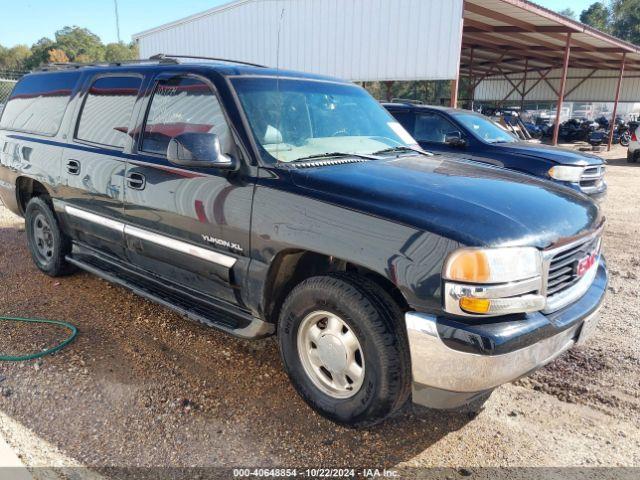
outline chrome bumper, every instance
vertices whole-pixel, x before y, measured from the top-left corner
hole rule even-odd
[[[599,308],[576,325],[558,334],[521,349],[501,355],[483,355],[459,351],[446,346],[439,336],[435,317],[415,312],[408,312],[405,317],[411,356],[413,383],[413,402],[432,408],[450,408],[459,406],[470,401],[477,395],[519,378],[548,363],[577,343],[582,343],[594,330],[598,320]]]

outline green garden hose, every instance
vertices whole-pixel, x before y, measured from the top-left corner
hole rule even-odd
[[[71,332],[70,336],[66,338],[63,342],[53,347],[43,351],[31,354],[18,356],[16,355],[4,355],[0,354],[0,361],[4,361],[17,362],[31,360],[43,357],[54,353],[60,350],[74,340],[78,332],[75,326],[67,322],[50,320],[24,318],[4,317],[0,317],[0,321],[43,324],[50,324],[60,326],[65,328]]]

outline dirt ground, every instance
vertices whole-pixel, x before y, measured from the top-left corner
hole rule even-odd
[[[274,339],[252,342],[237,340],[186,319],[86,273],[54,280],[39,273],[28,258],[23,222],[0,206],[0,315],[59,319],[71,322],[81,331],[76,341],[60,353],[40,360],[21,363],[0,363],[0,433],[38,477],[46,478],[38,466],[86,466],[108,477],[108,467],[182,466],[343,467],[401,468],[405,472],[419,472],[414,467],[449,467],[454,477],[481,474],[480,467],[640,466],[640,234],[640,164],[627,165],[620,147],[609,154],[609,195],[603,206],[608,220],[604,246],[612,278],[599,329],[587,345],[569,352],[529,378],[498,388],[478,416],[406,409],[394,419],[370,430],[356,431],[339,427],[313,413],[296,394],[283,373]],[[61,329],[35,335],[32,327],[0,326],[0,353],[38,348],[65,334]]]

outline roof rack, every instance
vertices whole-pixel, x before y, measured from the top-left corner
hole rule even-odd
[[[420,100],[414,99],[397,98],[393,98],[390,103],[402,103],[416,105],[424,105],[424,102]]]
[[[257,67],[262,68],[268,68],[267,66],[259,64],[243,61],[223,58],[202,56],[188,55],[164,54],[158,54],[149,58],[154,60],[175,59],[195,59],[215,61],[229,63],[233,63],[237,64]]]
[[[34,71],[50,71],[59,70],[78,69],[86,67],[109,67],[127,65],[136,65],[153,63],[166,64],[179,64],[181,59],[197,59],[238,64],[263,68],[267,68],[266,66],[248,62],[222,58],[186,55],[161,54],[157,54],[145,59],[120,61],[114,62],[91,62],[87,63],[73,62],[57,62],[49,63],[38,68]]]
[[[152,57],[148,59],[128,60],[112,62],[90,62],[86,63],[76,62],[55,62],[46,64],[34,70],[37,71],[49,71],[56,70],[79,69],[85,67],[107,67],[127,65],[147,64],[156,62],[161,64],[165,63],[170,64],[178,64],[179,62],[173,58],[156,58]]]

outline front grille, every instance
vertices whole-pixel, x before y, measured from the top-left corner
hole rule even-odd
[[[601,165],[590,167],[585,168],[581,177],[580,184],[581,188],[593,188],[599,186],[603,180],[605,173],[606,168]]]
[[[579,261],[583,259],[589,254],[594,252],[599,253],[600,236],[588,238],[583,242],[573,246],[556,254],[550,259],[547,277],[546,291],[547,297],[552,297],[565,291],[578,283],[582,277],[578,275],[577,266]]]

